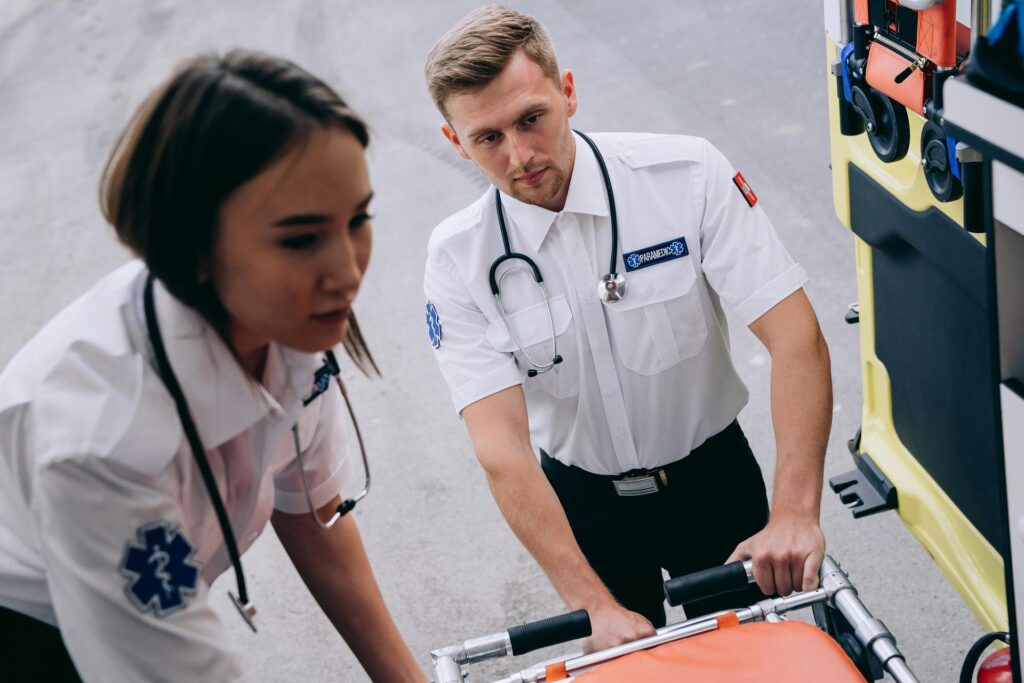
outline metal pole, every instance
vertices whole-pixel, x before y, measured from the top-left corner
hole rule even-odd
[[[663,644],[710,632],[718,628],[717,616],[734,611],[740,624],[763,621],[769,615],[776,615],[825,601],[829,596],[823,587],[806,593],[796,593],[784,598],[769,598],[747,608],[720,612],[658,629],[655,636],[565,660],[565,668],[568,673],[578,672],[633,652],[647,649]],[[545,680],[545,670],[544,666],[533,666],[494,683],[534,683]]]
[[[453,657],[445,655],[436,658],[434,662],[434,674],[433,683],[463,683],[464,679],[461,667],[455,661]]]
[[[991,19],[992,0],[972,0],[972,20],[971,24],[972,36],[972,47],[978,38],[986,36],[988,31]]]
[[[920,683],[907,665],[892,634],[883,623],[872,615],[858,597],[857,591],[842,568],[827,554],[820,569],[821,585],[818,589],[781,598],[769,598],[743,609],[734,610],[740,624],[778,619],[779,615],[825,601],[830,601],[846,618],[854,629],[857,639],[867,647],[897,683]],[[655,636],[593,653],[569,658],[564,661],[565,672],[575,673],[633,652],[718,629],[717,617],[729,611],[706,616],[661,628]],[[546,678],[545,665],[536,665],[494,682],[499,683],[538,683]],[[488,651],[491,657],[495,643],[491,642],[487,647],[473,648],[480,652]],[[461,679],[439,679],[434,683],[461,683]],[[438,657],[450,651],[434,651],[436,666],[440,672]],[[458,660],[465,659],[465,650],[455,655]],[[751,567],[746,567],[749,581],[752,577]]]
[[[860,599],[855,588],[844,571],[830,556],[825,555],[820,572],[823,589],[827,591],[833,604],[844,616],[853,628],[858,641],[868,648],[877,659],[892,676],[897,683],[920,683],[907,666],[902,654],[897,647],[895,638],[883,623],[872,615]]]

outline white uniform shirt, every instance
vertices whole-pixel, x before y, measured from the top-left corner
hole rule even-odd
[[[448,218],[432,232],[424,280],[430,321],[432,303],[441,329],[436,356],[458,412],[471,403],[518,383],[525,388],[532,441],[560,461],[599,474],[615,474],[672,463],[733,422],[749,397],[731,362],[724,304],[748,325],[805,283],[806,273],[788,254],[759,203],[750,205],[733,180],[735,172],[718,150],[701,138],[643,134],[599,134],[592,136],[606,161],[617,205],[619,240],[618,271],[628,280],[625,298],[610,305],[598,300],[598,279],[608,271],[611,243],[610,213],[599,166],[589,146],[577,135],[575,163],[564,209],[558,214],[502,195],[511,249],[534,259],[548,288],[561,363],[550,371],[528,378],[529,364],[509,335],[490,290],[488,274],[492,262],[504,253],[496,216],[493,188],[472,205]],[[528,270],[509,275],[501,284],[501,298],[511,327],[529,355],[541,365],[552,359],[551,333],[547,307]],[[641,267],[628,271],[624,259],[635,252]]]
[[[207,601],[208,584],[231,566],[221,529],[172,400],[154,367],[141,300],[146,271],[138,261],[114,271],[58,315],[20,351],[0,375],[0,604],[58,626],[80,674],[87,681],[225,681],[238,679],[243,671]],[[303,410],[301,399],[311,393],[317,358],[271,344],[262,384],[249,380],[222,340],[196,311],[178,302],[157,282],[154,287],[156,311],[169,360],[185,395],[242,553],[257,539],[274,508],[290,513],[308,512],[290,432],[297,419],[313,501],[318,508],[338,493],[350,468],[345,440],[342,399],[333,387]]]

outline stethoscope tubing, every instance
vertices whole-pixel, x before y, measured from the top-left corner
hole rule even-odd
[[[538,265],[527,255],[511,251],[510,241],[506,224],[500,190],[495,188],[495,207],[504,253],[492,262],[489,271],[489,284],[502,320],[510,337],[531,367],[528,373],[533,376],[550,370],[563,359],[557,353],[557,338],[549,294]],[[501,264],[518,259],[530,267],[535,281],[541,289],[547,309],[552,343],[552,359],[547,363],[537,363],[525,349],[512,328],[500,298],[500,283],[512,271],[508,269],[497,277],[497,269]],[[609,272],[604,281],[621,280],[616,271],[618,255],[618,227],[614,193],[607,167],[600,151],[594,142],[586,135],[578,131],[573,131],[588,144],[597,160],[602,176],[608,201],[612,228]]]
[[[246,622],[255,631],[255,626],[245,612],[251,607],[240,559],[240,555],[232,526],[193,420],[183,392],[170,364],[163,341],[156,314],[153,292],[154,276],[148,274],[144,290],[144,307],[148,334],[151,342],[161,378],[174,400],[180,421],[214,508],[234,570],[236,578],[238,607]]]
[[[613,188],[608,170],[602,154],[592,139],[578,130],[574,130],[590,147],[599,165],[603,180],[609,205],[611,228],[611,252],[608,273],[613,277],[617,274],[616,267],[618,256],[618,232],[617,213]]]
[[[327,529],[333,527],[338,520],[352,510],[358,502],[368,495],[371,483],[371,476],[362,435],[357,421],[346,389],[338,374],[333,376],[343,398],[356,435],[365,474],[364,486],[360,492],[352,498],[344,499],[338,506],[329,520],[325,523],[320,519],[315,506],[312,500],[310,488],[305,472],[304,460],[299,437],[298,424],[293,425],[292,432],[295,451],[299,466],[299,471],[308,508],[313,519],[320,528]],[[332,351],[328,351],[328,363],[334,368],[338,367]]]
[[[143,297],[147,329],[160,375],[175,403],[179,418],[215,512],[235,574],[238,596],[228,593],[243,619],[253,631],[257,631],[253,619],[255,608],[249,599],[237,543],[233,529],[184,395],[168,358],[156,314],[153,290],[154,277],[149,273],[145,284]],[[327,529],[352,510],[369,492],[371,477],[362,435],[346,389],[340,377],[340,369],[332,350],[325,351],[325,363],[339,388],[355,432],[365,473],[365,481],[362,490],[352,498],[341,500],[331,518],[326,523],[321,520],[313,503],[305,470],[297,423],[292,428],[296,456],[309,512],[319,527]]]
[[[495,187],[496,212],[504,253],[492,262],[489,272],[489,282],[493,296],[498,296],[499,290],[499,281],[496,277],[497,268],[507,260],[521,260],[531,268],[536,282],[543,283],[543,277],[537,264],[529,257],[524,254],[511,251],[510,241],[508,233],[500,191]],[[607,167],[600,150],[591,138],[578,130],[574,130],[590,147],[599,165],[608,200],[611,224],[611,247],[610,262],[608,272],[611,277],[617,275],[616,266],[618,258],[618,230],[617,213],[614,192]]]
[[[549,295],[546,287],[542,282],[538,282],[544,297],[544,301],[547,307],[550,326],[550,331],[552,342],[552,360],[545,364],[537,363],[529,354],[522,345],[509,322],[500,297],[495,293],[495,300],[506,329],[510,337],[523,354],[528,363],[539,372],[545,372],[555,366],[560,360],[557,350],[557,339]],[[507,269],[498,280],[498,285],[512,271]]]

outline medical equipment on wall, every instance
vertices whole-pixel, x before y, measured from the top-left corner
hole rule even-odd
[[[505,252],[491,264],[489,275],[490,286],[503,321],[510,336],[531,367],[527,372],[530,377],[549,371],[562,361],[562,357],[558,354],[554,323],[548,292],[537,264],[529,256],[511,251],[500,192],[496,187],[495,192],[496,213]],[[548,363],[538,363],[526,352],[510,325],[500,298],[500,285],[502,280],[515,269],[506,269],[500,277],[496,277],[496,270],[503,262],[519,260],[526,264],[532,272],[533,278],[540,288],[547,308],[551,331],[552,357]],[[580,131],[573,131],[586,142],[593,152],[600,168],[608,200],[611,223],[611,249],[609,271],[598,281],[598,295],[601,300],[610,304],[621,300],[626,293],[627,284],[623,275],[615,271],[618,258],[618,234],[617,215],[613,189],[604,159],[594,141]]]
[[[826,33],[831,70],[829,108],[834,203],[838,219],[855,234],[859,306],[846,320],[860,324],[861,369],[865,391],[861,427],[848,443],[857,468],[828,481],[857,518],[894,508],[988,632],[1009,635],[1010,646],[990,656],[976,680],[1021,680],[1017,624],[1024,613],[1023,564],[1024,466],[1019,456],[1024,438],[1024,347],[1020,321],[1024,243],[1019,197],[1024,196],[1024,95],[1024,43],[1020,0],[827,0]],[[968,657],[960,680],[974,680],[974,662]],[[956,366],[956,376],[935,373],[935,367]],[[992,639],[986,636],[972,652],[979,656]],[[1001,666],[1007,678],[986,678]]]
[[[245,622],[252,630],[256,631],[254,620],[256,608],[249,598],[242,569],[239,550],[229,518],[185,398],[168,358],[156,315],[153,291],[153,275],[148,275],[144,291],[144,308],[148,334],[152,345],[160,376],[174,400],[182,426],[215,511],[235,573],[238,596],[228,592],[229,596]],[[329,389],[331,377],[335,380],[345,402],[357,439],[365,474],[364,488],[353,498],[343,500],[327,523],[321,520],[313,504],[304,470],[297,424],[292,426],[293,441],[304,491],[310,514],[320,528],[329,528],[355,507],[356,503],[368,494],[370,483],[370,474],[362,437],[346,390],[340,378],[340,368],[332,351],[328,349],[325,353],[324,365],[314,374],[314,388],[312,394],[304,399],[303,407]]]
[[[920,164],[932,195],[941,202],[950,202],[964,196],[964,184],[978,183],[976,157],[966,154],[944,125],[942,87],[945,81],[959,72],[969,55],[971,30],[957,21],[955,0],[855,0],[850,40],[841,53],[839,66],[841,131],[843,135],[856,135],[866,132],[873,151],[885,163],[897,162],[907,154],[911,137],[908,109],[924,119],[920,135]],[[979,221],[967,219],[969,229]]]

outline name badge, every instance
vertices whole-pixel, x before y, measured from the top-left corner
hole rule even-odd
[[[689,253],[684,236],[669,241],[623,254],[624,263],[628,272],[687,256]]]

